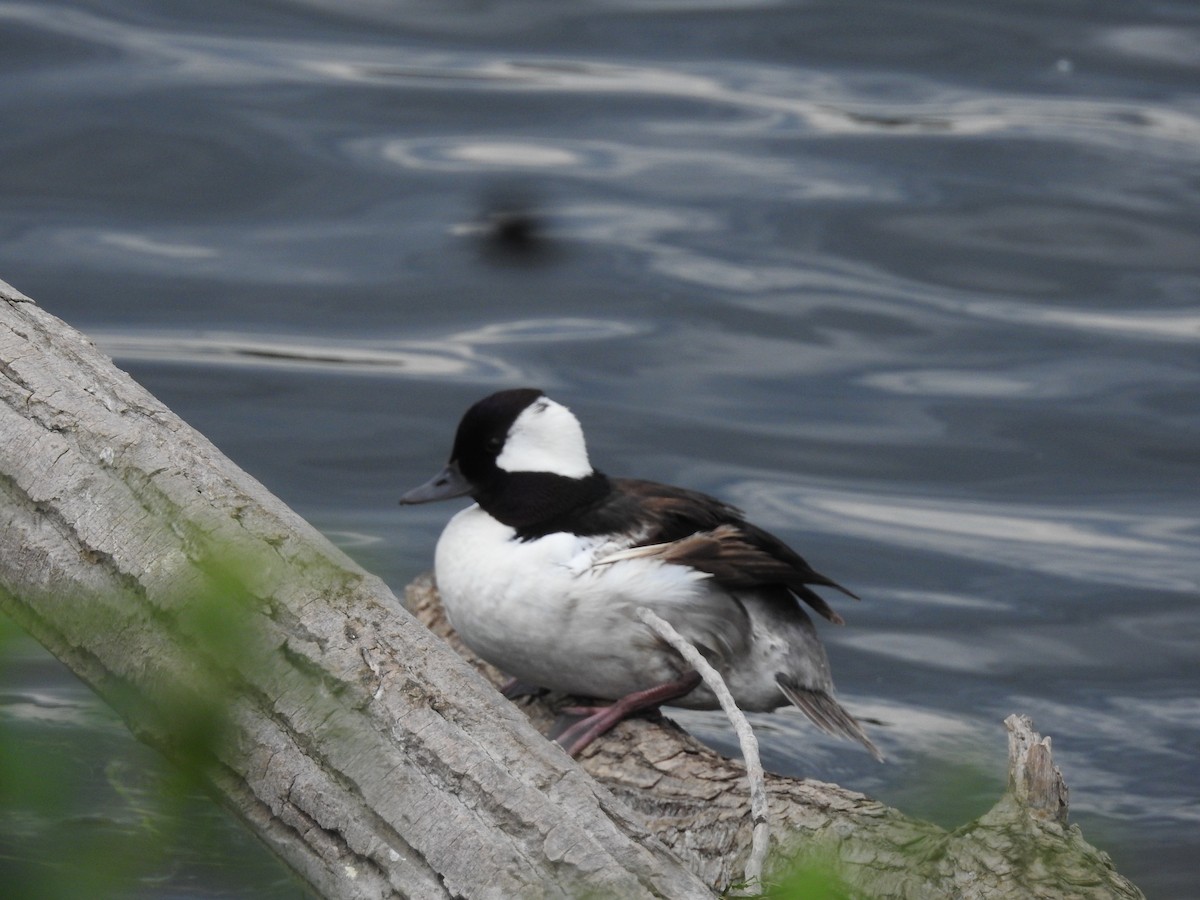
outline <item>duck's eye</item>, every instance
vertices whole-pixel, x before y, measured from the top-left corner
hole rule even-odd
[[[485,444],[486,448],[491,452],[499,452],[503,444],[502,438],[494,437],[490,437]]]

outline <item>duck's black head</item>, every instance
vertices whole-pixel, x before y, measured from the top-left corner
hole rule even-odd
[[[562,517],[567,511],[592,501],[608,489],[604,476],[592,470],[580,424],[571,412],[536,389],[524,388],[500,391],[479,401],[467,410],[459,424],[448,465],[434,479],[400,498],[403,505],[469,495],[499,521],[520,529]]]

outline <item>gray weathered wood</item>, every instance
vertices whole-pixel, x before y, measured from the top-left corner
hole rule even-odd
[[[116,708],[137,735],[177,760],[194,751],[179,735],[188,710],[221,713],[227,733],[206,772],[227,803],[321,895],[338,898],[603,896],[711,896],[710,892],[632,814],[555,747],[401,606],[384,584],[365,572],[102,355],[87,339],[0,281],[0,605]],[[235,628],[213,641],[213,610],[219,620]]]
[[[452,640],[428,579],[410,585],[409,601],[433,633],[414,620],[387,590],[108,361],[85,338],[0,281],[0,605],[112,704],[141,738],[185,762],[194,750],[186,736],[210,715],[225,726],[203,772],[227,803],[317,891],[327,897],[703,896],[737,878],[750,835],[742,770],[666,723],[628,722],[587,750],[582,769],[545,740],[434,633]],[[1066,819],[1066,792],[1045,743],[1024,719],[1010,719],[1011,789],[984,818],[950,834],[853,792],[813,781],[775,778],[770,783],[773,829],[786,856],[831,860],[856,897],[1140,897]],[[543,726],[553,710],[541,701],[524,701],[536,724]]]

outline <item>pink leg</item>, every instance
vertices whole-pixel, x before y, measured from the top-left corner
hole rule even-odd
[[[655,707],[691,692],[701,681],[699,673],[691,672],[677,680],[627,695],[608,707],[576,707],[564,711],[588,715],[584,719],[576,723],[558,736],[557,741],[571,757],[575,757],[595,739],[605,733],[622,720],[636,712]]]

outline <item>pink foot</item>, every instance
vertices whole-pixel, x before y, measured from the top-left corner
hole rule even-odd
[[[656,707],[691,692],[701,681],[699,673],[691,672],[677,680],[627,695],[606,707],[579,706],[566,708],[562,711],[572,715],[582,715],[587,716],[566,730],[555,739],[571,757],[575,757],[594,740],[605,733],[622,720],[639,711]]]

